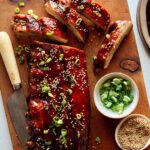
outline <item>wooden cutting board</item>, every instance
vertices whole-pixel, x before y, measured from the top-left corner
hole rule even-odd
[[[87,58],[87,63],[89,82],[90,87],[91,103],[90,131],[89,149],[115,150],[119,149],[115,142],[114,136],[115,128],[119,121],[120,120],[115,120],[109,119],[101,115],[96,108],[94,103],[93,96],[93,89],[98,79],[102,77],[104,74],[116,71],[118,72],[122,72],[128,75],[134,79],[138,86],[140,94],[140,98],[139,103],[134,113],[140,113],[150,117],[150,109],[149,107],[145,89],[142,72],[140,65],[140,62],[135,41],[133,30],[127,38],[120,47],[114,57],[108,69],[100,72],[99,74],[94,74],[93,69],[93,57],[99,49],[102,38],[101,39],[100,31],[96,30],[91,32],[88,40],[87,40],[85,45],[79,43],[73,35],[69,33],[71,41],[70,40],[69,45],[82,48],[85,50]],[[1,58],[0,59],[0,87],[4,101],[4,104],[6,112],[11,136],[13,144],[14,150],[21,150],[21,146],[14,130],[9,114],[7,106],[7,101],[8,97],[12,94],[12,88]],[[9,34],[13,43],[14,49],[17,45],[17,41],[11,28],[11,22],[14,14],[14,10],[17,6],[16,0],[0,0],[0,31],[7,31]],[[101,4],[110,12],[111,16],[111,20],[114,21],[120,19],[125,19],[130,20],[130,16],[127,3],[127,0],[100,0]],[[28,9],[32,9],[40,16],[48,16],[44,9],[44,0],[26,0],[26,6],[20,11],[23,13],[27,12]],[[139,69],[135,72],[131,72],[127,70],[125,70],[120,67],[121,63],[124,59],[128,59],[136,61],[139,65]],[[27,64],[21,65],[18,63],[20,74],[22,81],[25,94],[27,95],[27,83],[28,73]],[[94,139],[98,136],[102,137],[101,138],[101,144],[97,145]]]

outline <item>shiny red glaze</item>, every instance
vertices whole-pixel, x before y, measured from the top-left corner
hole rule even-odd
[[[108,35],[109,33],[110,37],[108,40],[105,36],[104,42],[103,40],[101,48],[98,52],[97,57],[97,58],[98,59],[94,60],[94,64],[96,69],[101,68],[103,69],[105,64],[106,59],[114,45],[115,45],[115,43],[120,33],[118,26],[120,22],[114,22],[114,24],[113,22],[109,28]]]
[[[62,19],[63,21],[64,19],[64,23],[65,25],[66,16],[67,12],[68,14],[69,8],[63,0],[49,0],[48,3],[51,8],[55,10],[55,11]]]
[[[69,25],[74,27],[83,38],[85,40],[87,36],[88,30],[84,22],[81,18],[79,14],[73,9],[70,9],[70,10],[67,15],[67,21]],[[77,25],[77,23],[80,18],[82,20],[80,24],[81,25]]]
[[[32,77],[36,78],[40,78],[40,79],[44,77],[44,72],[42,70],[35,68],[31,68],[31,69],[30,73]]]
[[[75,30],[76,33],[75,34],[74,32],[75,36],[79,33],[82,39],[80,39],[83,43],[84,41],[85,40],[87,36],[88,30],[85,23],[81,18],[81,17],[77,11],[69,7],[65,0],[59,0],[53,1],[55,0],[49,0],[46,4],[46,5],[49,9],[53,9],[56,14],[57,12],[57,14],[61,20],[56,17],[55,15],[51,14],[52,15],[60,21],[64,23],[62,24],[68,25],[66,26],[72,30]],[[82,20],[80,24],[78,26],[77,21],[81,19]]]
[[[37,33],[41,34],[40,27],[38,21],[34,18],[29,15],[21,14],[18,14],[14,15],[14,31],[17,32],[26,32]]]
[[[60,37],[64,39],[68,39],[67,34],[65,31],[63,25],[62,27],[62,23],[61,25],[57,20],[50,18],[46,17],[42,17],[38,19],[39,24],[42,31],[42,34],[46,35],[47,32],[52,32],[52,31],[54,32],[53,36]]]
[[[64,28],[61,23],[60,23],[56,20],[52,18],[45,17],[41,17],[38,19],[36,19],[30,15],[18,14],[17,13],[14,17],[14,22],[13,29],[14,27],[14,32],[19,35],[21,34],[25,35],[26,34],[27,36],[31,36],[35,35],[35,39],[38,39],[39,37],[40,36],[49,39],[53,39],[53,37],[55,37],[54,41],[55,40],[59,42],[61,42],[60,39],[67,41],[63,43],[66,43],[68,40],[68,36]],[[47,35],[48,32],[52,33],[53,31],[53,34],[49,36],[50,35]]]
[[[31,73],[29,80],[31,90],[30,90],[29,113],[32,119],[28,121],[32,129],[33,129],[31,139],[35,144],[35,149],[39,149],[42,147],[36,141],[39,137],[43,140],[50,140],[52,143],[50,148],[55,149],[72,150],[83,149],[83,150],[87,148],[88,133],[89,125],[89,115],[90,111],[89,106],[89,91],[87,77],[87,73],[85,55],[84,51],[72,47],[50,44],[46,44],[37,42],[32,45],[32,52],[30,58]],[[56,135],[52,132],[52,128],[49,127],[53,124],[53,119],[56,115],[63,120],[64,124],[61,126],[56,128]],[[45,79],[47,84],[51,87],[51,93],[53,94],[53,98],[49,97],[46,93],[42,93],[40,87]],[[65,145],[61,144],[57,139],[58,139],[60,135],[61,129],[67,129],[67,134],[66,138],[67,142]],[[50,56],[52,59],[52,61],[44,66],[49,66],[49,71],[42,71],[43,65],[42,67],[38,65],[41,60],[47,60]],[[65,106],[63,106],[60,112],[54,107],[58,107],[62,106],[62,100],[59,93],[63,93],[67,97]],[[44,73],[43,78],[37,78],[37,73],[33,73],[37,69]],[[49,133],[47,135],[43,134],[43,129],[49,129]],[[67,76],[74,77],[75,82],[68,80]],[[79,120],[75,119],[77,114],[81,114],[82,118]],[[80,65],[78,66],[75,65],[75,62],[78,58],[80,61]],[[35,59],[37,53],[37,58],[39,58],[39,53],[43,53],[41,59]],[[67,89],[72,89],[72,94],[68,95]],[[61,54],[64,54],[64,60],[59,60]],[[78,130],[80,133],[80,138],[77,137]],[[36,87],[39,87],[36,95]],[[38,133],[34,131],[35,127]],[[47,105],[50,106],[46,109],[45,109]],[[44,147],[47,148],[47,146]]]
[[[90,0],[70,0],[70,6],[78,11],[82,14],[84,15],[99,27],[104,30],[106,29],[110,22],[110,15],[107,11],[106,9],[105,9],[99,4]]]

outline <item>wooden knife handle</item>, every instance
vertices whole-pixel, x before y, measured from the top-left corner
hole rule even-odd
[[[4,63],[8,74],[11,82],[14,89],[15,90],[20,88],[21,84],[21,82],[18,69],[14,53],[11,41],[8,34],[5,32],[0,32],[0,53],[2,57]]]

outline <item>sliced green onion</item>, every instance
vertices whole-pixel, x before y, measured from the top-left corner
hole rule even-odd
[[[104,92],[101,96],[101,100],[104,101],[108,98],[108,91]]]
[[[109,108],[112,106],[112,103],[108,101],[107,101],[105,105],[108,109]]]
[[[49,71],[50,70],[48,66],[44,67],[43,68],[44,71]]]
[[[101,142],[100,136],[99,138],[97,135],[96,139],[95,139],[97,144],[100,144]]]
[[[78,18],[76,22],[76,25],[79,26],[80,26],[81,22],[82,22],[82,18]]]
[[[20,13],[20,8],[18,7],[16,8],[15,9],[15,13],[18,14]]]
[[[110,34],[106,34],[106,38],[109,39],[110,39]]]
[[[47,130],[43,130],[43,134],[45,134],[45,135],[49,133],[49,129],[45,129]]]
[[[80,59],[76,59],[75,62],[75,64],[78,68],[80,65]]]
[[[20,20],[20,22],[22,26],[26,25],[27,22],[24,20]]]
[[[80,138],[81,134],[80,136],[80,131],[77,131],[77,137]]]
[[[67,134],[67,130],[65,129],[61,129],[61,137],[65,137]]]
[[[49,97],[54,98],[54,95],[53,94],[49,92],[48,95]]]
[[[93,60],[96,60],[97,58],[97,56],[93,56]]]
[[[18,5],[20,7],[24,7],[25,6],[25,2],[19,2]]]
[[[48,58],[46,61],[46,63],[50,63],[52,60],[52,58]]]
[[[19,56],[24,49],[23,46],[19,45],[18,46],[16,49],[16,52]]]
[[[67,89],[67,92],[70,96],[72,94],[72,90],[71,89]]]
[[[116,104],[118,102],[117,98],[113,96],[111,98]]]
[[[20,64],[24,64],[25,60],[24,56],[20,56]]]
[[[65,60],[64,59],[64,54],[60,54],[59,59],[61,61]]]
[[[56,127],[59,127],[64,124],[63,120],[56,116],[53,118],[54,123]]]
[[[34,14],[29,14],[36,20],[38,20],[39,16]]]
[[[76,117],[79,121],[82,117],[82,115],[80,114],[76,114]]]
[[[123,98],[123,100],[126,104],[127,103],[131,102],[131,98],[125,95]]]
[[[85,8],[83,7],[85,6],[81,5],[79,6],[80,10],[83,10]]]
[[[44,55],[45,53],[44,49],[43,51],[42,49],[41,54]]]
[[[50,91],[50,87],[46,85],[43,85],[42,89],[42,93],[48,93]]]
[[[44,141],[45,145],[51,145],[53,143],[50,141],[45,141],[45,143]]]
[[[46,32],[46,36],[52,36],[54,33],[54,31],[48,31],[50,32]]]
[[[30,9],[26,12],[30,15],[33,14],[33,10],[31,9]]]
[[[45,63],[46,62],[42,61],[38,64],[41,66],[45,64]]]
[[[122,79],[118,78],[114,78],[112,83],[116,85],[119,85],[122,81]]]
[[[109,82],[107,82],[102,85],[104,88],[109,88],[111,85],[111,83]]]
[[[64,93],[60,93],[61,98],[62,100],[61,104],[63,105],[61,106],[65,106],[67,102],[66,100],[67,98]]]

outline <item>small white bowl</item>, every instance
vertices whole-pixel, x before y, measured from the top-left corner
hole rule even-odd
[[[101,112],[104,116],[115,119],[119,119],[127,116],[132,113],[135,109],[138,103],[139,97],[139,93],[138,88],[136,84],[133,79],[132,79],[128,76],[122,73],[117,72],[113,72],[113,73],[108,74],[99,79],[99,80],[96,84],[94,90],[94,101],[97,108],[99,112]],[[110,109],[108,109],[104,107],[100,98],[100,93],[99,91],[102,84],[107,80],[112,78],[115,77],[119,77],[129,80],[131,83],[132,92],[134,96],[133,102],[124,110],[122,114],[117,114],[119,113],[114,112]]]
[[[123,149],[119,142],[118,137],[118,133],[120,128],[125,121],[135,116],[139,116],[144,118],[150,122],[150,119],[143,115],[139,114],[132,114],[122,120],[117,126],[115,132],[115,140],[118,146],[123,150]],[[147,148],[150,144],[150,139],[149,139],[145,146],[141,149],[139,150],[143,150]]]

